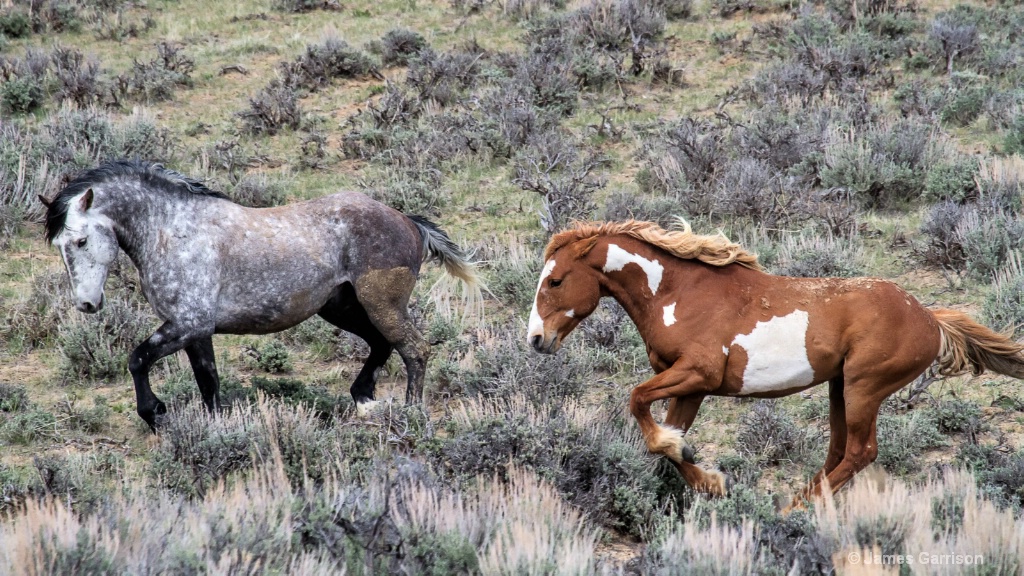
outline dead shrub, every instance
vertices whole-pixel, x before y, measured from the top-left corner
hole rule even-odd
[[[410,60],[405,84],[417,92],[419,100],[425,102],[433,102],[442,106],[449,106],[460,100],[465,91],[476,84],[480,70],[480,55],[463,51],[439,52],[426,47]]]
[[[373,43],[369,46],[370,50],[381,56],[382,63],[386,66],[408,65],[411,59],[415,57],[420,51],[428,47],[426,39],[420,33],[404,28],[395,28],[388,31],[380,40]]]
[[[71,102],[80,107],[86,107],[98,102],[102,99],[105,90],[105,86],[100,79],[100,63],[93,58],[86,59],[81,51],[71,48],[56,46],[51,54],[52,67],[58,83],[57,98],[62,102],[66,100]]]
[[[249,100],[249,109],[237,113],[243,124],[243,129],[247,132],[254,135],[272,135],[283,129],[290,129],[294,130],[300,128],[302,120],[302,111],[294,87],[279,79],[273,79],[270,84]]]
[[[535,192],[542,197],[541,226],[550,234],[565,228],[571,221],[589,219],[595,207],[592,198],[593,192],[605,186],[605,179],[593,173],[607,164],[607,160],[594,152],[582,157],[577,146],[555,132],[549,132],[534,139],[528,148],[520,152],[515,162],[515,183],[525,190]]]
[[[301,88],[314,92],[330,84],[332,80],[339,78],[356,78],[368,76],[382,78],[373,60],[361,51],[351,47],[344,41],[333,35],[328,35],[320,44],[307,44],[304,52],[293,61],[280,64],[282,82],[290,88]]]
[[[148,103],[164,101],[172,99],[176,89],[180,87],[190,87],[192,83],[191,74],[195,66],[193,60],[184,53],[181,46],[173,43],[162,41],[157,44],[157,57],[152,60],[144,62],[134,59],[131,71],[117,76],[114,80],[110,93],[116,106],[126,99],[137,99]]]

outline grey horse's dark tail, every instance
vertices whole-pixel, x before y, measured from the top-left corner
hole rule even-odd
[[[420,233],[423,243],[423,261],[434,259],[441,263],[450,276],[461,280],[465,289],[463,295],[464,304],[467,312],[479,312],[483,301],[482,291],[484,287],[475,267],[463,250],[436,224],[424,217],[413,215],[407,215],[416,226]],[[443,307],[448,308],[446,303]]]

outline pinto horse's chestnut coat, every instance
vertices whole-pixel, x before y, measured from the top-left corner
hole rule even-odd
[[[538,352],[553,353],[564,338],[597,307],[600,297],[612,296],[624,307],[645,341],[655,376],[633,390],[630,405],[650,451],[669,457],[692,488],[715,494],[726,492],[725,476],[696,467],[682,439],[706,395],[775,398],[829,382],[831,440],[824,467],[813,479],[804,496],[820,494],[823,477],[835,491],[877,457],[876,419],[883,399],[919,376],[935,361],[943,376],[987,369],[1018,378],[1024,377],[1024,347],[951,310],[928,310],[895,284],[881,279],[791,278],[763,273],[754,256],[722,236],[698,236],[686,226],[680,231],[667,231],[650,222],[631,222],[581,226],[554,236],[548,246],[526,338]],[[651,403],[671,399],[664,427],[651,417]]]

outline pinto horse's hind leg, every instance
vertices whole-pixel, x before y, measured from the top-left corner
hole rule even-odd
[[[877,419],[881,404],[891,394],[916,378],[927,366],[903,366],[900,370],[882,363],[875,365],[865,374],[847,364],[844,373],[843,397],[845,409],[846,440],[842,460],[825,475],[830,489],[834,493],[877,458],[878,451],[877,434]],[[812,497],[821,494],[823,484],[820,480],[806,495]],[[799,502],[795,501],[792,507],[800,506]],[[830,387],[830,397],[834,396]]]
[[[844,391],[844,379],[841,375],[829,381],[829,406],[830,440],[827,455],[822,469],[818,471],[807,486],[786,510],[787,512],[796,507],[802,506],[804,501],[809,500],[814,493],[821,493],[820,482],[842,462],[846,449],[848,435],[846,417],[846,407]]]
[[[407,404],[421,403],[423,399],[423,383],[429,351],[429,346],[410,318],[408,312],[408,303],[417,277],[409,268],[399,267],[386,270],[370,270],[355,281],[356,294],[373,325],[401,355],[406,367],[408,380],[406,400]]]
[[[363,339],[370,346],[370,352],[352,386],[350,392],[357,406],[361,407],[374,400],[377,375],[379,370],[387,361],[393,349],[391,344],[370,320],[365,309],[356,298],[355,292],[351,284],[344,284],[338,295],[333,298],[319,311],[319,315],[328,322]]]
[[[212,412],[220,408],[219,391],[219,378],[216,367],[215,355],[211,336],[200,339],[186,346],[185,350],[189,360],[204,402],[208,411]]]
[[[848,435],[846,416],[846,405],[844,391],[845,382],[843,376],[841,375],[829,381],[829,403],[830,443],[823,468],[816,477],[814,483],[818,483],[825,476],[836,468],[844,457]]]

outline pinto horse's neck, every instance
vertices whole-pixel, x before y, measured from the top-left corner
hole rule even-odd
[[[643,338],[647,341],[656,327],[674,323],[676,317],[681,317],[689,302],[700,301],[691,291],[699,290],[702,283],[722,268],[713,268],[699,262],[679,258],[642,241],[623,235],[616,235],[600,238],[586,256],[587,264],[597,271],[603,295],[611,296],[619,302],[632,320]]]

